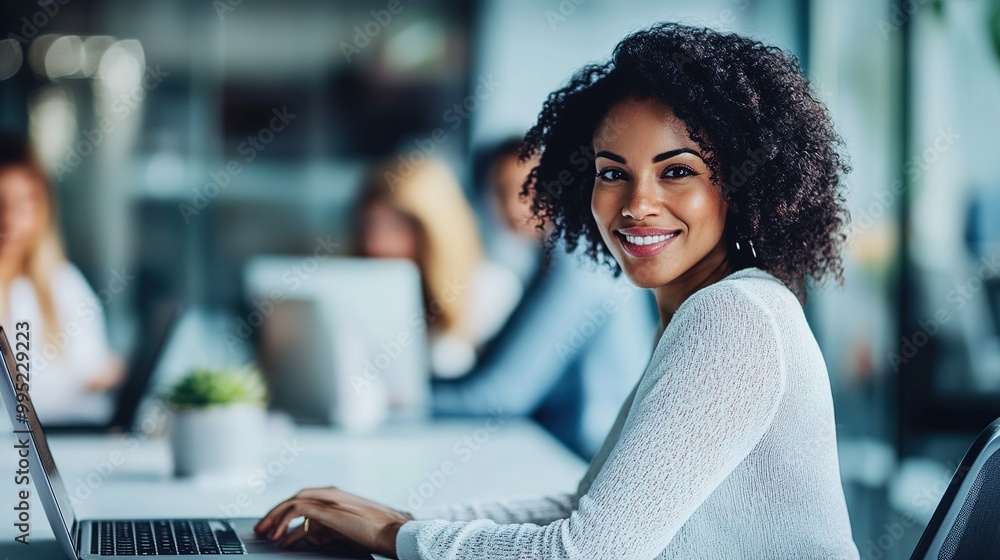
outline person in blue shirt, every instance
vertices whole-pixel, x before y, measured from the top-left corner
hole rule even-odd
[[[543,254],[541,243],[544,226],[540,227],[521,189],[535,161],[521,162],[518,158],[518,139],[507,140],[491,151],[486,164],[484,201],[491,214],[486,221],[496,224],[491,246],[492,258],[509,265],[527,281],[524,294],[504,326],[484,348],[474,368],[462,378],[434,381],[433,404],[437,416],[485,415],[495,413],[532,417],[585,460],[593,457],[611,427],[620,406],[644,370],[654,342],[652,335],[656,329],[656,309],[650,294],[636,288],[623,277],[615,279],[609,271],[586,264],[580,257],[558,249],[551,252],[549,266],[542,266]]]

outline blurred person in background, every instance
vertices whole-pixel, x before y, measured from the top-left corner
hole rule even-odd
[[[47,175],[26,138],[7,133],[0,135],[0,296],[0,322],[9,333],[13,333],[17,324],[25,322],[30,325],[31,374],[29,382],[31,397],[42,423],[104,422],[108,420],[112,411],[112,400],[109,391],[120,383],[124,374],[124,363],[109,350],[101,304],[79,270],[66,259],[58,231],[57,202]]]
[[[485,205],[493,212],[488,222],[498,223],[496,235],[503,249],[495,258],[522,270],[527,262],[533,265],[522,298],[504,327],[485,348],[471,373],[457,380],[437,380],[433,386],[434,411],[439,415],[488,415],[497,411],[511,415],[530,415],[570,448],[586,459],[592,458],[609,430],[621,404],[644,369],[653,345],[656,321],[655,306],[649,294],[634,288],[624,278],[616,282],[607,270],[584,270],[578,256],[555,250],[547,267],[541,266],[544,229],[534,214],[531,201],[521,190],[537,160],[519,161],[520,138],[511,138],[496,145],[486,159],[483,176]]]
[[[453,378],[465,375],[474,365],[482,345],[500,329],[521,296],[522,286],[515,274],[506,268],[487,259],[473,211],[454,174],[445,163],[432,159],[413,165],[393,159],[373,168],[365,181],[358,205],[357,239],[359,253],[365,257],[407,259],[417,264],[421,275],[430,345],[430,367],[436,377]]]

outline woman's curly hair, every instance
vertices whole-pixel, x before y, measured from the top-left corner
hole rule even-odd
[[[778,48],[735,34],[672,23],[662,23],[630,35],[617,45],[609,62],[584,66],[565,86],[549,95],[535,125],[526,134],[520,157],[542,154],[524,186],[524,194],[533,200],[534,212],[550,226],[547,245],[550,250],[561,237],[570,252],[582,245],[588,255],[621,271],[602,240],[590,207],[595,178],[593,142],[595,130],[613,105],[626,98],[657,99],[665,103],[686,125],[690,137],[701,147],[713,181],[720,186],[730,209],[726,225],[727,247],[735,269],[756,265],[780,279],[804,302],[806,278],[822,281],[829,273],[843,283],[841,251],[849,218],[841,188],[850,166],[838,150],[842,145],[824,105],[816,98],[794,57]],[[735,242],[750,241],[757,257],[753,259],[745,242],[737,252]],[[611,134],[628,133],[610,126]]]

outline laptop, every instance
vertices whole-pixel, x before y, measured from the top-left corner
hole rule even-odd
[[[136,419],[141,404],[148,391],[152,378],[170,335],[173,331],[184,308],[183,301],[176,300],[153,306],[149,321],[149,328],[143,330],[147,335],[142,338],[130,361],[124,383],[117,393],[115,409],[106,423],[46,423],[45,428],[50,433],[72,433],[131,432],[135,427]]]
[[[377,403],[361,402],[384,391],[388,422],[404,422],[426,418],[430,415],[430,382],[427,339],[419,270],[412,262],[401,259],[330,257],[324,260],[291,256],[261,256],[251,259],[244,268],[243,283],[248,306],[263,316],[256,330],[259,362],[263,365],[273,408],[286,412],[300,424],[338,424],[376,408]]]
[[[130,519],[77,519],[47,443],[43,428],[34,412],[30,398],[30,368],[26,376],[16,360],[5,331],[0,326],[0,362],[4,370],[0,376],[0,395],[8,412],[19,444],[24,443],[29,447],[30,474],[57,542],[67,558],[85,560],[103,558],[127,558],[155,556],[175,560],[200,555],[227,555],[251,558],[281,558],[372,559],[369,554],[340,547],[311,547],[302,540],[290,549],[280,549],[277,544],[257,536],[252,530],[258,518]],[[22,389],[25,382],[29,385],[29,391],[16,391],[15,383]],[[21,341],[18,352],[27,346]]]

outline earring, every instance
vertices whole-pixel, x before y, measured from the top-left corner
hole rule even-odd
[[[754,259],[758,258],[757,257],[755,250],[751,241],[748,239],[746,241],[749,246],[751,252]],[[735,248],[736,246],[737,251],[741,251],[740,242],[736,240]]]

